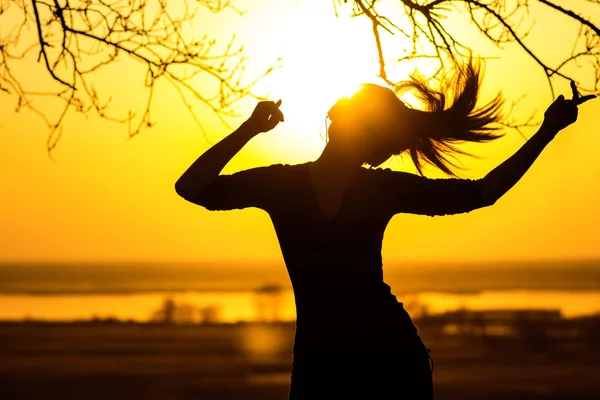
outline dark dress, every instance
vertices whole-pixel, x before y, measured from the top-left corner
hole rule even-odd
[[[294,292],[297,315],[293,365],[289,399],[393,398],[402,399],[433,399],[433,385],[428,351],[422,342],[411,319],[383,279],[381,250],[385,227],[396,213],[412,213],[432,216],[461,213],[485,206],[478,180],[458,179],[431,179],[412,174],[384,169],[361,169],[345,191],[340,209],[334,218],[328,219],[319,208],[317,193],[311,182],[309,163],[295,165],[272,165],[220,176],[203,190],[196,202],[210,210],[223,210],[257,207],[267,211],[274,225]]]

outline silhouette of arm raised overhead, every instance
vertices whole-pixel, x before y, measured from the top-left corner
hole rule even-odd
[[[281,102],[264,101],[257,105],[251,117],[232,133],[213,146],[198,158],[184,173],[175,184],[175,190],[184,199],[212,210],[222,210],[249,207],[265,207],[268,201],[266,188],[270,180],[270,176],[275,169],[270,167],[257,168],[230,175],[219,175],[221,171],[230,160],[235,156],[248,141],[260,133],[273,129],[279,122],[283,121],[283,115],[279,109]]]
[[[541,153],[546,146],[559,131],[547,125],[542,125],[536,134],[529,139],[519,150],[501,164],[488,173],[481,181],[481,190],[482,196],[489,204],[493,204],[517,183]]]
[[[578,115],[578,106],[596,97],[595,94],[581,97],[577,90],[575,83],[571,81],[572,99],[566,99],[562,94],[548,108],[545,113],[543,122],[540,128],[516,153],[486,175],[482,180],[482,195],[487,202],[492,204],[516,184],[534,162],[545,147],[556,136],[559,131],[576,122]]]

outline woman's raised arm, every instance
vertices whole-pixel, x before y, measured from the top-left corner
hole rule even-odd
[[[412,174],[387,170],[376,170],[383,193],[381,208],[388,214],[407,213],[435,216],[458,214],[493,205],[496,201],[518,182],[546,146],[558,132],[577,120],[577,106],[595,97],[593,95],[580,97],[573,83],[573,99],[567,100],[561,95],[546,111],[544,121],[537,133],[531,138],[512,156],[491,171],[483,178],[474,180],[466,179],[431,179]]]
[[[185,199],[192,202],[197,199],[204,188],[215,180],[226,165],[241,149],[247,142],[259,133],[268,131],[284,120],[283,115],[279,108],[281,100],[276,103],[271,101],[259,102],[249,119],[242,124],[238,129],[213,146],[199,157],[183,174],[176,182],[175,189],[178,194]]]
[[[573,93],[573,98],[567,101],[562,94],[545,112],[544,121],[539,130],[512,156],[488,173],[480,182],[482,196],[486,204],[493,204],[518,182],[546,146],[555,136],[558,132],[576,121],[578,114],[578,105],[596,97],[592,95],[580,97],[575,85],[572,81],[571,86]]]

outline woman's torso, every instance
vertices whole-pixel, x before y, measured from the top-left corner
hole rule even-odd
[[[383,279],[381,250],[384,231],[391,217],[378,204],[380,191],[375,180],[369,179],[370,171],[363,168],[344,191],[339,208],[332,218],[325,216],[318,203],[318,194],[310,179],[309,163],[284,167],[285,179],[281,181],[276,202],[268,211],[274,225],[294,291],[297,311],[297,332],[294,352],[298,352],[301,347],[324,345],[335,339],[336,343],[342,343],[340,336],[351,342],[354,336],[377,335],[377,331],[388,331],[393,328],[417,335],[412,322]]]

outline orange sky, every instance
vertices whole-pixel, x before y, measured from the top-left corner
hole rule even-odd
[[[46,127],[30,112],[14,113],[15,98],[0,93],[0,164],[4,186],[0,203],[0,260],[229,260],[237,262],[281,262],[281,254],[267,214],[257,209],[213,213],[179,198],[172,187],[179,176],[209,145],[171,88],[160,85],[152,117],[159,125],[128,141],[126,126],[74,115],[67,118],[64,135],[54,153],[55,164],[46,156]],[[457,216],[435,217],[397,215],[389,225],[384,242],[384,260],[465,260],[567,258],[600,258],[600,162],[596,154],[600,144],[600,129],[596,121],[600,111],[600,99],[583,105],[578,123],[559,134],[519,183],[492,207]],[[242,18],[229,13],[213,21],[216,34],[229,35],[233,25],[238,31],[238,41],[246,43],[253,70],[262,70],[279,55],[285,54],[283,68],[262,83],[259,89],[272,92],[273,99],[282,98],[286,121],[273,131],[253,139],[227,167],[226,172],[279,162],[296,163],[316,159],[324,145],[319,135],[328,105],[360,81],[376,81],[377,61],[368,23],[334,19],[330,3],[311,0],[271,2],[264,1],[243,6],[250,11]],[[500,57],[488,63],[484,87],[488,96],[500,88],[510,100],[528,95],[518,111],[523,115],[546,108],[551,100],[542,72],[515,49],[503,51],[489,50]],[[518,134],[512,133],[494,143],[469,147],[484,159],[465,159],[469,177],[480,177],[514,153],[524,142]],[[120,66],[108,72],[103,85],[123,104],[140,101],[141,70]],[[545,23],[531,40],[549,53],[561,43],[560,35],[552,39],[552,13],[541,17]],[[218,141],[229,132],[207,113],[201,111],[211,140]],[[32,63],[25,71],[30,82],[42,78],[45,71]],[[240,112],[247,116],[255,102],[247,101],[240,104]],[[408,163],[392,162],[389,168],[414,171]],[[567,82],[559,83],[564,95],[569,93]],[[433,171],[427,170],[428,176],[442,176]],[[396,71],[394,77],[407,72]]]

